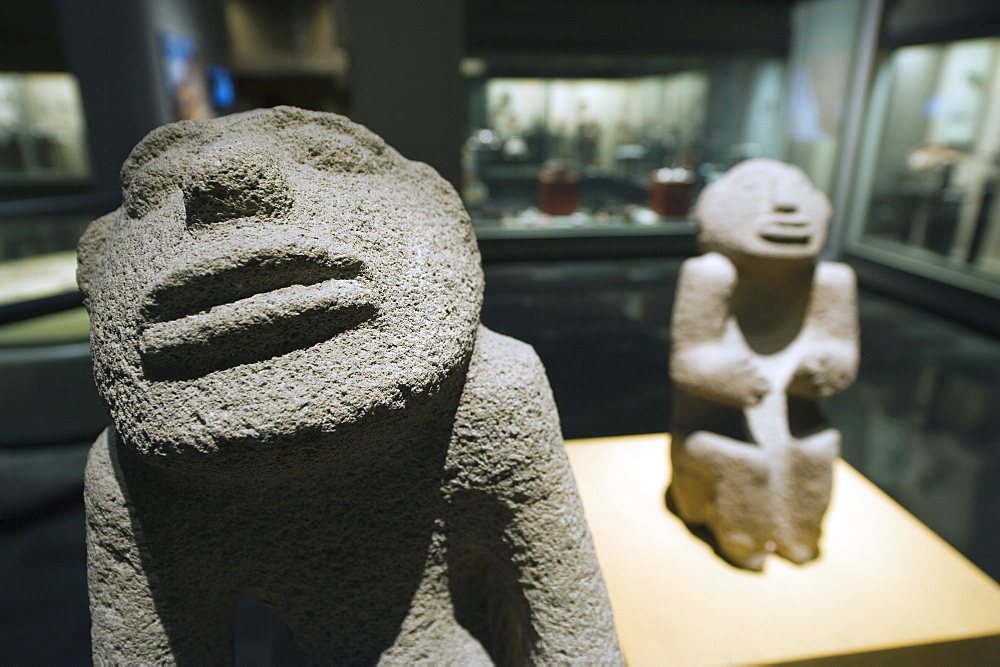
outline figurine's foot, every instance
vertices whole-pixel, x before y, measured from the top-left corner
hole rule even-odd
[[[722,555],[733,564],[744,569],[755,571],[759,571],[763,569],[767,553],[766,545],[746,533],[734,532],[717,534],[716,537],[719,549]]]
[[[776,545],[776,553],[786,559],[796,564],[801,564],[815,559],[819,555],[818,540],[812,543],[800,542],[781,542]]]

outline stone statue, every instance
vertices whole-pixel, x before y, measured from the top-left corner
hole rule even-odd
[[[530,347],[480,326],[483,275],[470,219],[452,188],[427,165],[406,160],[374,134],[342,117],[285,107],[165,126],[149,134],[122,167],[123,207],[93,222],[79,244],[79,279],[91,317],[95,378],[114,422],[93,445],[86,472],[89,574],[95,662],[102,664],[223,663],[231,656],[230,627],[235,602],[243,595],[263,601],[291,631],[301,660],[338,664],[621,663],[610,607],[563,446],[558,417],[543,368]]]
[[[856,375],[859,354],[855,277],[847,265],[815,260],[825,241],[832,206],[800,169],[774,160],[756,159],[741,163],[703,191],[696,206],[700,245],[706,254],[683,262],[673,316],[671,370],[675,388],[672,422],[672,480],[667,495],[682,520],[709,528],[721,554],[739,567],[760,571],[770,550],[798,564],[817,557],[822,520],[830,499],[833,462],[839,454],[840,433],[826,424],[816,402],[849,386]]]

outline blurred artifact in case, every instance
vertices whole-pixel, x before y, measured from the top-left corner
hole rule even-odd
[[[562,166],[554,166],[540,171],[538,178],[538,195],[539,209],[546,214],[556,216],[563,216],[570,215],[576,211],[578,206],[578,196],[579,176],[572,170]]]
[[[840,451],[840,433],[825,422],[817,402],[851,385],[856,374],[859,354],[855,277],[846,264],[815,260],[825,241],[832,206],[799,168],[773,160],[755,159],[741,163],[702,192],[695,209],[703,255],[687,260],[682,267],[673,316],[671,371],[676,388],[672,418],[672,478],[667,499],[684,521],[708,527],[722,556],[741,567],[760,571],[769,551],[801,564],[818,556],[822,520],[830,500],[833,463]]]
[[[453,189],[427,165],[406,160],[373,133],[339,116],[283,107],[210,120],[175,123],[154,131],[134,149],[122,170],[123,207],[93,222],[79,244],[79,279],[91,316],[95,379],[114,421],[92,448],[86,473],[89,575],[94,659],[98,664],[223,663],[231,658],[230,630],[235,602],[243,595],[263,601],[292,632],[299,657],[310,663],[621,663],[610,607],[562,442],[558,416],[542,366],[530,346],[487,330],[478,322],[484,280],[470,220]]]
[[[658,214],[665,217],[678,218],[686,218],[689,212],[694,186],[694,172],[681,167],[679,168],[662,168],[653,172],[651,176],[649,194],[649,206]]]

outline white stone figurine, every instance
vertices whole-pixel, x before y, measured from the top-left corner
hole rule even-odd
[[[230,628],[237,599],[246,595],[265,603],[292,633],[299,659],[312,664],[621,664],[611,611],[561,437],[558,416],[542,366],[530,347],[479,325],[483,278],[471,222],[453,189],[427,165],[406,160],[371,132],[341,117],[285,107],[161,127],[138,144],[122,168],[124,206],[92,223],[79,245],[79,279],[91,316],[95,378],[114,422],[90,451],[85,490],[94,661],[99,664],[224,664],[232,660]]]
[[[848,387],[856,375],[859,353],[855,276],[846,264],[815,261],[825,241],[831,208],[828,200],[797,167],[772,160],[756,159],[740,163],[703,191],[697,203],[698,241],[705,254],[683,262],[673,314],[671,372],[676,387],[672,418],[672,479],[667,496],[681,518],[690,524],[707,526],[721,555],[740,567],[760,571],[770,550],[798,564],[817,557],[822,523],[831,495],[832,465],[840,451],[840,433],[825,423],[816,402]]]

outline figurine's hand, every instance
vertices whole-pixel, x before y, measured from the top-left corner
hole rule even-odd
[[[788,392],[808,398],[817,399],[829,397],[845,389],[854,381],[856,374],[856,365],[849,350],[829,346],[806,356],[799,366],[789,385]]]
[[[686,391],[712,401],[738,408],[754,406],[768,393],[770,386],[766,378],[759,373],[751,358],[743,354],[736,354],[720,345],[712,345],[690,350],[674,358],[672,373],[674,381]]]
[[[754,364],[748,358],[737,358],[729,361],[717,374],[724,394],[741,407],[747,407],[755,405],[760,402],[769,390],[769,383],[758,371]]]

